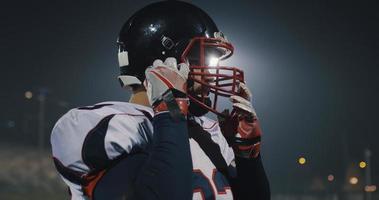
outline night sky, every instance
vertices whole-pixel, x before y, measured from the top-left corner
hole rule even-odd
[[[244,68],[248,85],[253,91],[253,102],[263,127],[263,158],[268,175],[273,185],[273,192],[297,187],[297,183],[307,183],[318,178],[324,180],[328,174],[335,174],[338,181],[344,181],[348,167],[353,164],[356,169],[366,147],[372,150],[373,183],[379,184],[378,114],[379,110],[379,6],[373,1],[240,1],[205,1],[197,0],[192,2],[207,11],[235,47],[235,55],[226,63]],[[23,1],[3,3],[0,9],[0,31],[1,97],[0,132],[3,142],[24,145],[33,145],[38,104],[36,97],[41,90],[47,94],[47,117],[46,132],[49,133],[56,120],[70,108],[111,100],[128,101],[129,92],[120,88],[116,78],[118,74],[116,39],[120,28],[132,13],[153,1],[118,0],[97,2],[93,1]],[[301,167],[296,163],[300,155],[307,157],[307,164]],[[35,94],[31,100],[25,99],[24,93],[29,90]],[[363,175],[363,170],[356,170],[359,177]],[[292,183],[284,188],[280,185]]]

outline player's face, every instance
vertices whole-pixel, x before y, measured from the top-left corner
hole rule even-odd
[[[194,87],[190,88],[191,92],[192,92],[197,95],[201,96],[208,97],[210,89],[210,88],[199,83],[195,81],[194,82],[193,86]],[[203,82],[204,81],[208,83],[212,83],[214,80],[214,78],[210,76],[204,76],[203,78]],[[202,80],[202,77],[203,76],[197,75],[193,76],[193,79],[198,80]],[[207,69],[206,68],[203,72],[203,73],[210,74],[211,72]],[[194,69],[193,72],[202,72],[202,70],[198,69]]]
[[[197,103],[204,108],[214,113],[222,115],[222,114],[218,109],[219,100],[224,101],[220,97],[225,97],[227,98],[232,95],[236,95],[238,93],[239,83],[244,81],[243,71],[236,67],[233,67],[222,65],[218,62],[225,60],[233,54],[234,47],[224,39],[217,38],[196,38],[192,39],[184,51],[181,57],[181,61],[187,63],[190,67],[188,97],[193,101]]]
[[[219,57],[221,57],[221,53],[219,52],[213,48],[206,48],[204,54],[204,59],[205,57],[203,64],[201,62],[200,54],[198,53],[197,48],[195,48],[196,50],[191,51],[187,59],[189,63],[190,66],[207,66],[214,67],[218,66],[219,62]],[[203,74],[201,75],[193,75],[191,78],[194,80],[198,80],[207,83],[211,84],[214,82],[215,78],[216,77],[212,76],[212,71],[208,68],[198,69],[200,68],[194,68],[196,69],[190,67],[191,71],[195,74]],[[190,88],[191,92],[197,95],[205,97],[208,97],[210,89],[210,88],[195,81],[192,88]]]
[[[204,75],[194,75],[193,74],[192,79],[196,80],[200,80],[207,83],[211,84],[215,81],[215,77],[213,75],[212,77],[212,72],[210,69],[206,68],[204,69],[191,69],[191,71],[195,73],[200,73]],[[189,89],[195,94],[201,96],[208,97],[210,90],[210,88],[195,81],[194,82],[193,87]],[[216,67],[217,66],[219,61],[217,57],[210,55],[211,56],[207,56],[206,62],[206,66]],[[193,62],[193,61],[189,64],[192,65],[199,65],[198,61]]]

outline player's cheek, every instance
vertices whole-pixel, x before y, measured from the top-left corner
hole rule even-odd
[[[197,93],[195,92],[200,92],[201,90],[201,84],[195,81],[194,81],[193,85],[190,89],[191,91]],[[191,79],[192,78],[194,80],[201,80],[201,76],[199,75],[192,75]],[[201,70],[197,69],[192,69],[192,71],[196,73],[201,72]]]

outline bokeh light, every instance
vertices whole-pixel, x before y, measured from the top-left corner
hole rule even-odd
[[[362,161],[359,163],[359,167],[363,169],[367,166],[366,162]]]
[[[30,91],[26,91],[25,94],[25,98],[27,99],[31,99],[33,97],[33,93]]]
[[[298,159],[298,163],[301,165],[303,165],[307,162],[306,161],[305,157],[301,157]]]
[[[350,184],[355,185],[357,184],[359,180],[358,179],[357,177],[353,176],[354,177],[350,177],[349,182]]]
[[[368,185],[366,186],[365,187],[365,191],[368,192],[375,192],[377,189],[376,185]]]
[[[334,181],[335,177],[333,176],[335,175],[329,174],[327,178],[329,182],[330,182]]]

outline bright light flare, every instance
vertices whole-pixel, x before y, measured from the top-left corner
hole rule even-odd
[[[216,67],[214,66],[218,66],[219,60],[219,58],[211,56],[209,59],[209,66]]]
[[[210,62],[208,62],[210,67],[214,67],[218,66],[219,60],[217,57],[211,56],[210,56],[208,60]],[[213,69],[209,69],[209,73],[212,74],[216,74],[216,70],[215,68]]]

